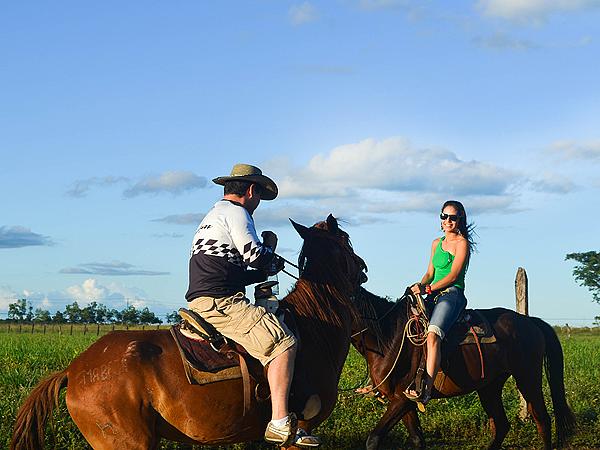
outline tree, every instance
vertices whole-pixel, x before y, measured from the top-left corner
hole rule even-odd
[[[105,323],[109,321],[109,312],[108,308],[104,305],[99,303],[96,309],[96,323]]]
[[[66,320],[63,313],[60,311],[56,311],[53,317],[52,318],[52,322],[55,323],[61,324],[66,322]]]
[[[36,308],[34,315],[34,321],[38,322],[47,323],[51,321],[51,316],[49,311],[40,308]]]
[[[178,313],[177,311],[173,311],[173,312],[166,314],[166,319],[167,323],[171,324],[175,324],[180,322],[181,318]]]
[[[81,321],[85,323],[97,323],[97,308],[98,304],[94,300],[85,307],[81,309]]]
[[[9,304],[8,315],[8,320],[23,321],[27,311],[27,299],[20,299],[13,303]]]
[[[64,315],[69,323],[80,323],[82,318],[81,317],[81,310],[77,302],[78,301],[76,301],[71,304],[65,306],[65,310]]]
[[[161,320],[154,314],[155,313],[150,311],[148,307],[144,307],[141,311],[139,315],[139,323],[146,325],[149,324],[157,324],[161,323]]]
[[[133,305],[129,305],[128,307],[121,311],[122,322],[128,324],[140,324],[140,312]]]
[[[573,260],[578,263],[573,270],[573,275],[580,285],[588,288],[591,292],[594,301],[600,303],[600,252],[591,251],[583,253],[571,253],[566,255],[565,260]]]
[[[32,322],[34,317],[33,306],[30,304],[28,304],[26,316],[25,314],[25,320],[28,322]]]
[[[120,323],[122,320],[122,313],[116,309],[113,308],[108,311],[106,316],[106,320],[110,323]]]

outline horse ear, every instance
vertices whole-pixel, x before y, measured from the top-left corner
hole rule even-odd
[[[327,222],[329,232],[333,233],[337,233],[339,229],[337,219],[331,214],[329,214],[326,220]]]
[[[304,239],[308,236],[309,232],[308,228],[294,221],[291,218],[289,219],[293,226],[300,236]]]

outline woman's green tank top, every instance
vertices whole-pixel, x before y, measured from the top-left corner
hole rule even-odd
[[[454,255],[442,249],[442,243],[445,238],[444,235],[439,241],[434,253],[432,260],[434,268],[434,277],[432,284],[442,279],[449,274],[454,260]],[[462,289],[465,289],[465,275],[467,267],[467,262],[465,264],[453,285]]]

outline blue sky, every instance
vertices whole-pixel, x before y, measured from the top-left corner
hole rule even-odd
[[[344,219],[356,250],[369,264],[368,290],[396,298],[426,270],[431,240],[439,235],[439,207],[448,198],[461,200],[477,226],[479,247],[466,278],[470,307],[513,307],[515,270],[525,266],[530,280],[530,312],[554,323],[589,324],[600,311],[587,290],[575,284],[565,253],[598,249],[600,174],[600,26],[600,3],[596,0],[488,0],[451,2],[400,0],[279,1],[264,0],[241,2],[111,2],[10,3],[0,13],[0,149],[2,160],[0,167],[0,316],[14,299],[26,297],[37,307],[62,310],[66,303],[96,301],[120,308],[129,302],[164,314],[184,304],[190,244],[197,223],[222,193],[210,180],[227,173],[235,162],[255,163],[280,184],[280,198],[262,204],[255,215],[258,230],[273,229],[280,237],[280,253],[294,260],[301,244],[286,218],[310,225],[331,213]],[[283,292],[292,282],[281,274]]]

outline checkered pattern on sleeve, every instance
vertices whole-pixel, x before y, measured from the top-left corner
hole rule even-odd
[[[248,243],[244,245],[242,255],[244,263],[248,265],[258,258],[260,256],[265,253],[270,252],[269,248],[264,246],[260,247],[256,246],[252,242],[248,242]]]
[[[243,266],[243,260],[238,250],[227,243],[219,243],[217,239],[199,238],[194,244],[191,252],[192,256],[199,253],[207,255],[219,257],[227,259],[231,263],[241,267]]]

